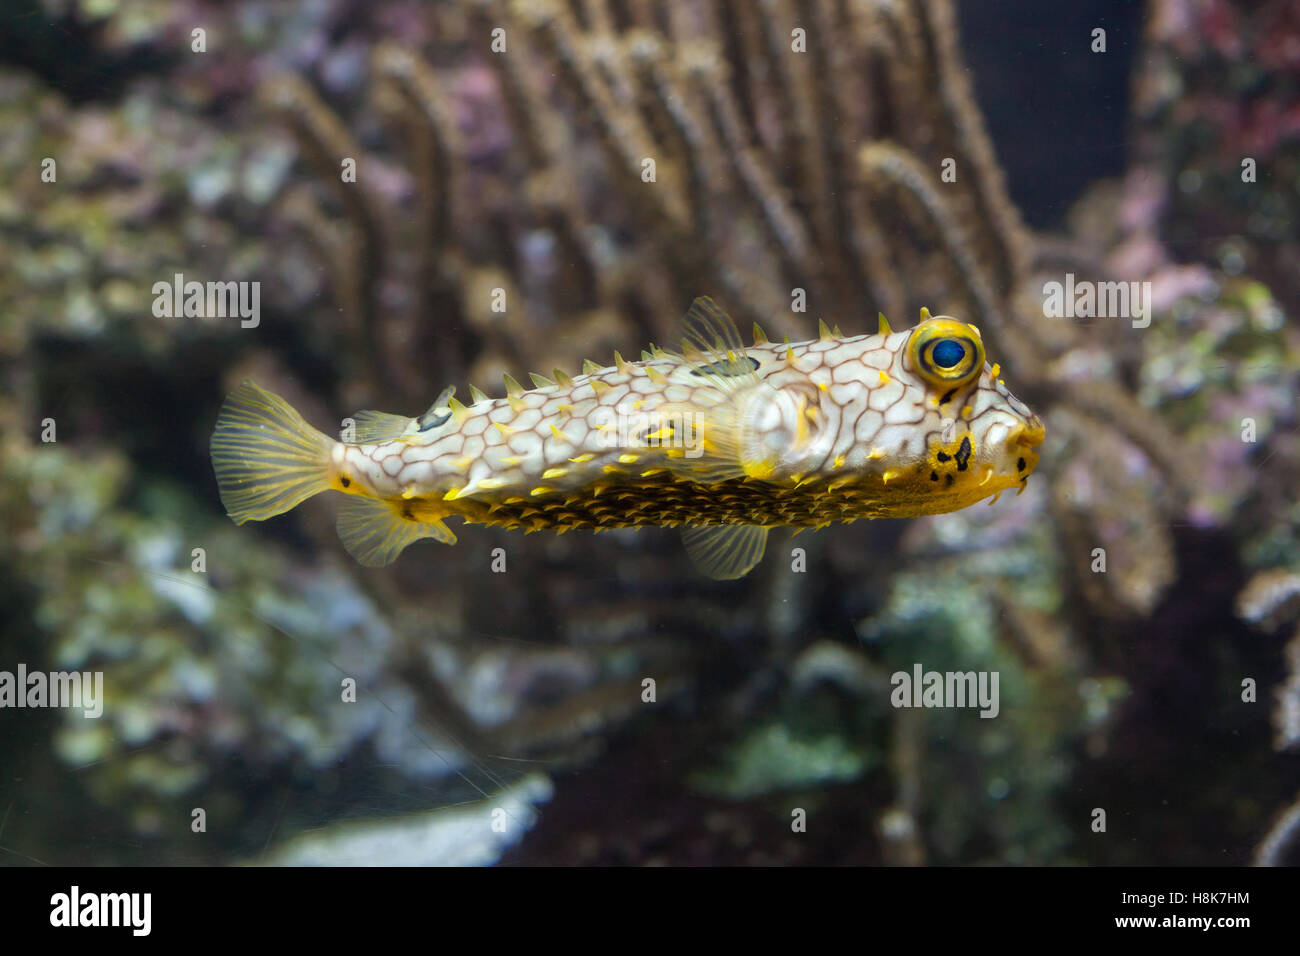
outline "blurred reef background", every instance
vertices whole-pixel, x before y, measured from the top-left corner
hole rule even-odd
[[[72,711],[0,711],[0,862],[25,863],[1231,864],[1300,862],[1300,460],[1296,397],[1300,392],[1300,8],[1288,0],[1166,0],[1058,5],[1000,0],[314,0],[18,0],[0,11],[0,668],[103,670],[107,705],[99,721]],[[206,447],[224,393],[251,376],[325,427],[364,407],[418,414],[446,384],[495,383],[665,342],[693,297],[707,294],[772,336],[812,337],[819,317],[851,334],[874,330],[878,310],[905,329],[923,306],[975,321],[1012,389],[1047,420],[1040,471],[1021,497],[937,518],[859,523],[771,541],[766,561],[742,582],[716,583],[696,574],[670,531],[524,536],[474,527],[453,550],[422,543],[385,570],[359,568],[338,545],[329,495],[264,525],[233,526],[218,501]],[[892,709],[888,675],[919,662],[928,669],[1000,671],[1001,714]],[[1042,288],[1065,277],[1151,282],[1153,321],[1044,319]],[[153,283],[188,279],[261,282],[261,324],[153,316]],[[342,678],[357,680],[357,702],[340,701]],[[806,549],[807,573],[791,572],[793,547]],[[507,573],[490,572],[493,548],[507,552]],[[657,702],[642,702],[642,678],[656,678]]]

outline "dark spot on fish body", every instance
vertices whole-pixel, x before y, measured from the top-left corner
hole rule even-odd
[[[721,360],[693,369],[690,374],[697,376],[702,376],[708,374],[715,374],[725,376],[735,376],[745,374],[760,367],[759,361],[751,356],[745,356],[750,364],[750,369],[743,368],[738,361]]]
[[[946,482],[946,487],[951,487],[954,483],[955,478],[952,473],[945,474]]]
[[[969,436],[964,436],[955,457],[959,471],[966,471],[972,451],[972,448]]]
[[[941,463],[945,463],[951,460],[951,456],[943,451],[939,451],[936,456],[937,460]]]
[[[401,513],[403,518],[410,520],[415,520],[411,510],[411,506],[407,504],[403,506]]]
[[[930,480],[937,482],[939,479],[938,473],[932,470],[930,474]]]
[[[346,476],[340,476],[339,480],[341,486],[345,489],[349,488],[351,484],[351,479]]]
[[[1022,457],[1017,459],[1017,467],[1019,471],[1024,471],[1027,465],[1026,460]]]
[[[446,386],[427,411],[416,419],[419,433],[441,426],[453,416],[450,408],[441,415],[437,414],[437,409],[450,404],[450,400],[454,397],[456,390],[454,386]]]
[[[942,406],[952,399],[957,390],[955,387],[943,395],[939,400],[938,404]]]
[[[448,410],[445,414],[431,418],[426,421],[424,420],[427,416],[422,416],[418,431],[423,432],[440,426],[450,419],[452,413]]]

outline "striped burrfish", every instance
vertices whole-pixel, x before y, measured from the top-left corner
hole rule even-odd
[[[1025,482],[1037,464],[1044,424],[1005,387],[998,365],[987,365],[980,332],[973,324],[923,311],[916,327],[895,333],[881,315],[878,333],[845,337],[821,324],[820,338],[795,344],[770,342],[756,325],[753,344],[745,347],[730,320],[709,298],[700,298],[686,314],[680,349],[652,348],[636,363],[615,354],[611,367],[587,362],[581,375],[534,376],[531,390],[506,375],[506,397],[492,399],[471,385],[472,404],[463,404],[448,387],[428,411],[416,418],[371,411],[357,413],[337,442],[309,425],[286,401],[246,380],[226,399],[210,448],[222,501],[235,523],[268,519],[325,490],[347,494],[336,528],[346,549],[365,566],[386,565],[421,537],[454,544],[446,519],[536,531],[682,525],[689,553],[703,571],[722,580],[743,577],[762,557],[768,530],[776,526],[815,527],[862,518],[917,516],[955,511]]]

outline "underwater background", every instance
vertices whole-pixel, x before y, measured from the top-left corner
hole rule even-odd
[[[1296,864],[1300,821],[1300,333],[1300,6],[1289,0],[1161,0],[1052,4],[1027,0],[231,0],[17,0],[0,6],[0,667],[103,673],[103,716],[68,708],[0,708],[0,861],[4,864]],[[496,383],[664,342],[699,294],[776,337],[814,338],[819,317],[850,335],[912,325],[922,307],[974,321],[1012,389],[1046,421],[1042,461],[1024,494],[943,516],[774,532],[765,561],[740,582],[712,582],[693,568],[672,530],[529,535],[467,527],[453,549],[424,541],[385,569],[360,568],[337,541],[330,495],[266,523],[236,527],[222,511],[207,448],[222,397],[244,377],[282,394],[315,423],[338,422],[362,407],[416,415],[448,384]],[[915,668],[999,674],[1000,712],[893,707],[890,676]],[[258,321],[157,315],[155,284],[184,280],[259,283]],[[1149,319],[1048,316],[1045,288],[1070,281],[1150,283]]]

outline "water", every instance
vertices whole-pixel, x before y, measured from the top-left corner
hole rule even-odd
[[[1294,158],[1285,3],[1227,4],[1224,17],[1175,18],[1179,3],[965,3],[779,5],[769,19],[738,3],[576,3],[557,21],[458,4],[282,5],[246,0],[208,11],[201,38],[180,10],[123,5],[92,23],[24,4],[0,15],[0,368],[1,513],[0,858],[9,864],[233,863],[1136,864],[1296,862],[1285,815],[1295,796],[1297,509]],[[245,377],[277,391],[327,432],[365,407],[416,416],[449,384],[504,395],[501,381],[666,344],[695,296],[712,295],[745,331],[757,320],[772,341],[815,339],[819,318],[851,335],[912,328],[922,307],[975,323],[1010,389],[1043,417],[1048,435],[1027,491],[949,514],[771,533],[764,560],[744,579],[719,583],[697,572],[671,529],[529,534],[457,525],[458,545],[417,542],[388,568],[359,568],[334,536],[335,494],[267,522],[234,526],[222,512],[207,447],[223,396]],[[1092,295],[1053,315],[1049,286]],[[220,309],[225,289],[257,314]],[[203,289],[187,313],[185,281]]]

